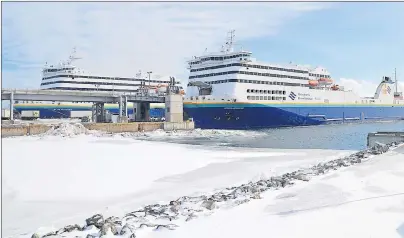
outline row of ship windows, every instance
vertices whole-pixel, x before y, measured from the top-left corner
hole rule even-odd
[[[323,78],[330,78],[330,75],[320,74],[315,74],[307,72],[309,71],[302,70],[292,69],[275,67],[259,65],[246,64],[238,63],[234,63],[232,64],[220,65],[196,69],[192,69],[189,71],[194,72],[223,68],[236,66],[237,67],[247,67],[247,69],[250,68],[265,69],[281,71],[299,73],[309,73],[309,77],[310,76],[318,77]]]
[[[52,76],[43,78],[42,80],[44,80],[56,78],[68,77],[73,79],[77,78],[96,79],[102,79],[118,81],[121,80],[130,81],[149,82],[149,80],[145,79],[127,78],[109,77],[88,76],[80,75],[55,75],[57,76]],[[150,80],[151,83],[169,83],[169,81],[154,80]],[[177,81],[176,84],[180,84],[181,83]]]
[[[195,72],[209,70],[223,68],[235,66],[251,68],[264,69],[281,71],[299,73],[309,73],[308,71],[293,69],[282,68],[276,67],[266,66],[260,65],[246,64],[238,63],[235,63],[231,64],[221,65],[195,69],[191,69],[191,72]],[[325,77],[329,77],[330,76],[323,75],[317,74],[319,75],[311,74],[309,75],[312,76]]]
[[[284,100],[285,102],[286,98],[287,97],[282,97],[270,96],[247,96],[247,99],[250,100]]]
[[[54,84],[63,83],[69,83],[85,85],[101,85],[118,86],[141,86],[141,84],[135,84],[119,83],[115,83],[97,82],[89,82],[71,81],[55,81],[51,82],[41,83],[41,86]]]
[[[251,89],[247,89],[247,93],[253,93],[268,94],[278,94],[285,95],[286,93],[286,91],[274,90],[261,90]]]
[[[62,68],[56,69],[57,68],[53,69],[48,69],[43,71],[46,72],[57,72],[61,71],[74,70],[74,68]]]
[[[293,86],[304,87],[310,87],[310,85],[306,84],[293,83],[281,82],[262,81],[256,80],[235,79],[227,79],[225,80],[207,81],[203,82],[209,84],[215,84],[230,83],[234,82],[243,83],[261,84],[272,85]],[[190,86],[190,84],[187,85]]]
[[[287,75],[283,75],[266,73],[251,72],[245,71],[228,71],[224,72],[214,73],[200,75],[190,76],[189,79],[198,78],[210,77],[215,76],[231,74],[239,74],[252,75],[268,77],[284,78],[295,79],[305,80],[309,80],[309,78],[308,77],[304,77]]]
[[[80,88],[62,87],[51,87],[46,89],[62,90],[66,90],[81,91],[90,91],[111,92],[137,92],[137,90],[119,89],[112,89],[94,88]]]
[[[239,54],[235,55],[222,57],[209,57],[203,58],[199,61],[195,61],[190,63],[191,65],[198,64],[199,64],[205,61],[212,60],[218,60],[220,61],[234,58],[243,57],[247,57],[250,55],[248,54]]]

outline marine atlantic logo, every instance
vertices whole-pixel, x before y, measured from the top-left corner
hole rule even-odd
[[[289,99],[290,97],[292,100],[296,100],[295,99],[297,95],[292,91],[289,95]]]

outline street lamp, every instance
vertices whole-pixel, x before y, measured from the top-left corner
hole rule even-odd
[[[147,72],[149,80],[149,88],[150,86],[150,77],[151,73],[152,73],[154,72],[150,71],[148,72]]]

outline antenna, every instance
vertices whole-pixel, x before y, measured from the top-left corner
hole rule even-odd
[[[76,47],[73,47],[73,50],[70,56],[69,57],[68,62],[67,60],[67,65],[69,65],[74,61],[78,59],[82,59],[78,57],[76,57]]]
[[[233,52],[233,47],[235,36],[235,30],[232,30],[228,32],[228,39],[226,43],[227,47],[227,52]]]
[[[395,91],[397,95],[398,92],[398,85],[397,76],[396,67],[395,69],[395,74],[394,72],[395,80]]]

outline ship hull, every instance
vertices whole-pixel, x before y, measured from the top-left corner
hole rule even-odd
[[[331,123],[354,122],[359,122],[379,120],[399,120],[404,119],[404,106],[380,105],[368,105],[364,106],[354,105],[306,105],[292,104],[288,105],[260,104],[237,104],[184,104],[184,111],[187,117],[192,118],[195,123],[195,127],[205,129],[251,129],[268,128],[317,125]]]
[[[14,104],[14,110],[20,113],[23,111],[39,111],[39,118],[44,119],[68,118],[71,118],[71,111],[91,111],[92,109],[91,105],[66,105],[48,104],[42,105],[44,104]],[[150,112],[150,117],[158,117],[156,118],[164,117],[165,112],[165,108],[151,108],[149,112]],[[117,105],[108,105],[104,108],[112,114],[119,114],[119,109]],[[128,115],[133,114],[133,107],[128,107]]]

